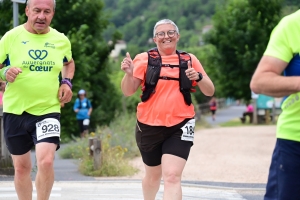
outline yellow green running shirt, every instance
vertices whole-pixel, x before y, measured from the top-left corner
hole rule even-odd
[[[275,28],[272,33],[270,39],[268,46],[264,54],[278,58],[288,63],[289,63],[284,72],[284,76],[300,76],[300,54],[299,56],[300,48],[300,10],[296,12],[283,18],[280,22]],[[281,107],[282,108],[282,112],[279,117],[277,124],[277,138],[286,139],[300,142],[300,92],[285,96]]]
[[[22,69],[22,73],[19,74],[13,83],[7,83],[6,89],[4,93],[3,104],[3,112],[20,115],[25,111],[33,115],[37,115],[37,116],[55,112],[60,113],[60,103],[58,98],[59,78],[58,78],[63,66],[63,62],[68,62],[72,58],[71,45],[67,37],[63,34],[50,27],[49,33],[39,35],[28,32],[23,25],[20,25],[5,34],[0,41],[0,63],[1,63],[7,66],[18,67]]]

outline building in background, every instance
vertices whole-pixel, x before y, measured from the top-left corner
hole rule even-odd
[[[119,40],[115,45],[114,49],[111,51],[110,57],[114,59],[118,58],[119,54],[120,54],[121,50],[126,49],[127,46],[125,41],[121,40]]]

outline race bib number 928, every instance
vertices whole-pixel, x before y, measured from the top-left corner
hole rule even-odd
[[[37,141],[38,141],[45,138],[52,137],[60,137],[60,123],[57,119],[53,118],[47,118],[41,121],[36,123],[36,131]]]

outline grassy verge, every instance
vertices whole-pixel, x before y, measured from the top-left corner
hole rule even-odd
[[[98,170],[94,170],[93,158],[88,155],[84,156],[81,163],[80,164],[79,169],[82,174],[92,176],[121,176],[132,175],[138,171],[138,170],[131,166],[128,161],[129,159],[124,157],[124,156],[128,150],[127,148],[124,148],[119,145],[115,146],[111,146],[110,143],[111,138],[112,138],[110,134],[105,134],[107,135],[102,135],[101,139],[102,149],[102,161],[101,168]],[[88,153],[88,151],[90,150],[86,149]]]
[[[90,133],[90,135],[85,138],[78,138],[74,141],[66,145],[60,152],[60,158],[74,158],[80,160],[79,169],[82,174],[92,176],[120,176],[131,175],[137,172],[137,169],[133,168],[129,163],[129,159],[139,155],[138,149],[135,143],[135,136],[134,132],[136,119],[134,114],[128,114],[119,116],[107,127],[98,127],[96,132]],[[94,170],[93,165],[93,158],[89,154],[88,137],[96,137],[101,140],[102,152],[102,159],[101,157],[102,164],[100,170]]]
[[[221,127],[225,127],[240,126],[247,126],[254,125],[249,123],[250,122],[242,123],[240,119],[241,118],[236,118],[231,120],[227,122],[225,122],[220,124]]]
[[[247,121],[246,123],[242,123],[240,119],[241,118],[237,118],[230,120],[230,121],[219,124],[222,127],[227,127],[242,126],[252,126],[267,125],[273,125],[275,124],[271,122],[268,124],[265,123],[261,124],[252,124]]]
[[[211,128],[211,125],[205,120],[205,116],[203,115],[200,119],[196,119],[195,130],[203,129],[207,128]]]

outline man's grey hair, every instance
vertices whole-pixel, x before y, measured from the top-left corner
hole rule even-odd
[[[53,8],[55,11],[56,4],[56,0],[53,0],[54,8]],[[27,0],[27,5],[29,8],[30,1],[32,0]]]
[[[164,24],[172,24],[175,28],[176,31],[179,35],[179,30],[177,26],[172,20],[168,19],[163,19],[159,21],[155,24],[153,31],[153,37],[155,37],[155,31],[157,27],[158,26]]]

